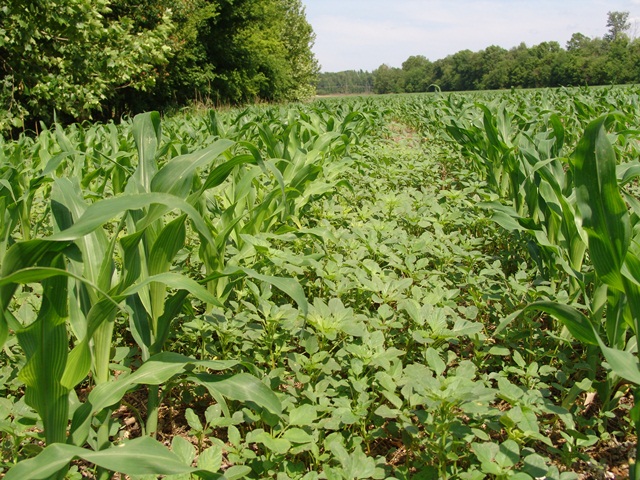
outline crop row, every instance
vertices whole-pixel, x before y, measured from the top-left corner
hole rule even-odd
[[[110,478],[114,471],[136,478],[322,478],[577,478],[577,472],[601,475],[614,466],[599,464],[589,448],[604,450],[633,438],[633,396],[639,383],[636,352],[637,238],[637,90],[616,88],[339,99],[285,107],[252,107],[241,111],[190,113],[165,119],[149,112],[124,123],[45,129],[40,135],[0,144],[0,236],[3,366],[0,434],[6,478]]]

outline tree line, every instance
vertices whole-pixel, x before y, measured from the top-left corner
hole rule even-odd
[[[14,129],[33,128],[37,121],[70,121],[113,118],[126,113],[184,105],[194,99],[223,104],[233,104],[256,101],[286,101],[306,98],[314,93],[318,64],[311,50],[315,36],[299,0],[104,0],[6,0],[0,11],[0,134]]]
[[[318,75],[317,88],[317,95],[323,95],[356,94],[366,94],[373,93],[374,89],[374,73],[362,70],[350,70],[339,72],[323,72]]]
[[[628,12],[609,12],[607,24],[608,32],[602,37],[591,38],[576,32],[563,48],[558,42],[545,42],[529,47],[524,43],[508,50],[496,45],[479,51],[463,50],[433,62],[422,56],[411,56],[398,68],[382,65],[373,72],[352,71],[335,73],[323,73],[319,75],[318,93],[330,94],[349,93],[362,93],[366,85],[372,85],[371,91],[379,94],[424,92],[432,90],[453,91],[595,85],[634,83],[640,81],[640,39],[632,39],[627,35],[630,25]]]

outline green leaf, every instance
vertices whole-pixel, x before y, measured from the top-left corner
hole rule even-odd
[[[282,407],[278,398],[272,390],[254,376],[244,373],[240,373],[229,377],[225,377],[206,374],[194,374],[188,378],[195,379],[205,387],[221,394],[228,399],[244,402],[251,402],[277,415],[282,414]]]
[[[446,365],[436,350],[431,347],[429,347],[426,352],[425,357],[430,368],[439,376],[443,374],[446,368]]]
[[[151,185],[151,191],[169,193],[177,196],[181,198],[186,198],[190,191],[192,186],[193,177],[197,169],[209,164],[223,153],[234,145],[233,141],[225,139],[221,139],[206,148],[193,153],[176,157],[172,159],[163,166],[153,178]]]
[[[280,455],[284,455],[291,449],[292,445],[289,441],[283,438],[275,438],[266,432],[262,431],[257,434],[252,436],[251,441],[261,443],[267,448],[273,452]]]
[[[343,468],[346,478],[360,479],[371,478],[375,472],[375,463],[374,459],[365,455],[359,445],[350,452],[346,449],[341,438],[334,435],[329,435],[325,441],[326,446],[338,460]]]
[[[197,432],[203,432],[204,430],[203,426],[197,414],[191,408],[187,408],[185,412],[185,417],[189,426]]]
[[[509,480],[535,480],[530,475],[524,472],[516,472],[509,476]]]
[[[599,338],[599,345],[607,362],[614,373],[620,377],[623,378],[636,385],[640,385],[640,363],[637,357],[630,352],[607,347]]]
[[[605,129],[605,124],[611,116],[605,115],[595,120],[588,125],[571,160],[575,173],[575,185],[576,197],[583,225],[588,234],[589,242],[589,253],[596,272],[604,282],[620,291],[624,290],[620,273],[630,241],[631,232],[628,209],[619,191],[616,175],[616,156]]]
[[[138,165],[134,174],[134,177],[142,188],[142,192],[149,192],[152,180],[157,170],[157,166],[155,158],[157,149],[161,140],[161,121],[160,114],[154,111],[136,115],[133,120],[133,125],[132,130],[138,153]]]
[[[500,445],[497,453],[494,458],[495,462],[504,469],[512,467],[516,465],[520,460],[520,449],[518,445],[515,441],[508,439]]]
[[[292,428],[287,430],[286,430],[282,437],[288,441],[295,444],[303,444],[315,442],[313,436],[305,431],[299,428]]]
[[[89,206],[78,220],[69,228],[46,238],[51,241],[77,240],[83,236],[89,234],[99,227],[123,213],[130,210],[137,210],[155,204],[161,205],[171,210],[177,209],[187,214],[200,234],[213,244],[214,240],[209,229],[201,216],[193,206],[178,197],[169,194],[153,192],[155,193],[127,194],[101,200]],[[150,219],[146,219],[138,228],[142,229],[149,223]]]
[[[235,465],[225,470],[224,475],[224,480],[238,480],[246,478],[252,471],[250,467],[243,465]]]
[[[533,303],[527,306],[523,311],[535,310],[542,311],[551,315],[565,325],[573,336],[580,341],[592,345],[597,345],[599,339],[589,318],[575,308],[554,302],[543,301]]]
[[[176,435],[172,440],[171,445],[171,449],[180,459],[184,464],[190,466],[194,459],[196,454],[196,450],[193,444],[183,437]]]
[[[478,459],[481,463],[493,463],[495,456],[499,450],[499,445],[492,442],[487,442],[483,443],[473,442],[471,445],[474,453]]]
[[[308,313],[308,303],[303,289],[297,280],[291,278],[277,277],[260,274],[252,269],[245,268],[241,270],[252,278],[265,282],[274,286],[293,299],[302,311],[305,317]]]
[[[544,478],[547,473],[549,469],[544,458],[537,454],[527,455],[524,459],[524,472],[528,474],[534,478]]]
[[[207,470],[212,471],[217,471],[221,469],[223,458],[223,453],[221,445],[215,444],[201,452],[198,456],[198,460],[197,464],[198,468]]]
[[[386,405],[381,405],[373,412],[377,415],[383,418],[388,418],[390,419],[397,418],[400,413],[400,410],[396,409],[392,409]]]
[[[4,478],[8,480],[22,480],[26,478],[34,480],[46,479],[62,469],[73,459],[79,458],[108,470],[134,476],[143,475],[169,475],[187,473],[195,474],[207,479],[224,478],[214,473],[196,469],[183,463],[180,458],[151,437],[141,437],[101,451],[93,451],[70,445],[58,443],[48,446],[36,457],[22,461],[8,471]]]
[[[311,405],[305,404],[291,410],[289,414],[289,424],[296,426],[303,426],[312,425],[316,422],[317,418],[317,408]]]
[[[517,420],[517,425],[525,434],[530,435],[534,435],[539,434],[540,430],[537,417],[531,408],[524,406],[515,408],[520,408],[521,412],[521,416]]]

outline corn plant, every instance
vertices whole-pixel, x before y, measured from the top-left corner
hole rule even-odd
[[[632,196],[625,194],[632,208],[631,213],[624,200],[616,175],[616,157],[605,128],[607,123],[612,123],[615,117],[609,114],[590,123],[571,160],[575,176],[575,193],[583,227],[588,235],[588,250],[597,278],[593,290],[593,308],[584,313],[575,307],[552,302],[537,302],[526,308],[542,310],[556,317],[566,325],[575,338],[585,343],[599,347],[613,373],[632,384],[636,405],[630,413],[637,433],[640,433],[640,364],[636,354],[637,336],[640,331],[640,280],[638,273],[640,265],[639,246],[636,226],[638,219],[637,200]],[[640,479],[640,469],[634,464],[631,471],[631,478]],[[606,311],[603,326],[600,320],[600,311]]]
[[[10,329],[14,331],[27,359],[20,375],[26,386],[26,400],[42,418],[47,448],[38,456],[20,463],[7,474],[7,478],[21,478],[27,470],[30,478],[47,478],[51,475],[64,475],[65,467],[72,458],[81,457],[98,465],[98,478],[108,478],[105,466],[131,474],[167,474],[192,472],[204,477],[211,477],[211,473],[184,465],[177,468],[176,457],[149,439],[130,442],[128,461],[109,442],[110,412],[129,389],[141,384],[149,386],[146,432],[153,435],[156,428],[161,385],[178,376],[205,386],[218,401],[224,403],[224,397],[242,401],[250,400],[277,415],[281,409],[273,393],[254,377],[244,374],[228,377],[186,372],[189,365],[224,371],[238,362],[204,362],[181,356],[162,353],[174,318],[190,295],[208,304],[221,305],[219,300],[194,280],[170,270],[175,256],[184,244],[188,219],[206,243],[215,244],[216,240],[201,215],[189,201],[196,169],[210,163],[231,147],[233,142],[223,140],[202,151],[179,157],[158,169],[156,158],[161,136],[159,114],[152,113],[135,117],[133,124],[133,133],[138,152],[138,165],[120,195],[87,204],[80,194],[81,187],[75,179],[60,178],[53,181],[51,201],[55,232],[48,237],[17,242],[8,249],[2,261],[0,340],[5,341]],[[122,317],[129,318],[129,328],[141,350],[143,366],[130,375],[113,379],[109,367],[115,322]],[[11,313],[12,298],[19,284],[42,282],[43,293],[37,318],[30,325],[22,325]],[[291,294],[303,309],[306,301],[298,285],[292,280],[272,278],[247,269],[240,272],[276,286]],[[95,387],[84,404],[76,408],[69,426],[70,400],[74,387],[84,380],[90,371]],[[246,156],[214,169],[208,179],[224,180]],[[94,433],[91,424],[96,415],[104,420]],[[69,350],[68,334],[73,334],[74,346]],[[138,462],[141,455],[149,456],[149,462]],[[113,260],[121,258],[121,269]],[[112,463],[118,455],[124,461]],[[93,450],[82,448],[88,442]]]
[[[562,117],[545,109],[537,120],[517,124],[514,143],[504,141],[503,129],[494,127],[506,124],[500,112],[495,122],[490,108],[482,105],[484,131],[475,124],[451,120],[447,130],[464,148],[486,164],[482,167],[489,185],[502,200],[484,203],[483,207],[493,212],[493,219],[506,230],[529,236],[530,252],[544,278],[556,287],[568,283],[569,302],[541,301],[531,304],[523,310],[543,311],[559,319],[573,336],[586,344],[591,380],[595,380],[598,363],[598,349],[602,352],[612,372],[603,382],[594,383],[607,411],[611,407],[610,400],[622,380],[632,382],[637,403],[638,387],[636,350],[638,290],[636,256],[637,197],[622,187],[632,184],[637,175],[637,162],[617,166],[616,155],[634,152],[633,134],[625,126],[628,116],[609,114],[589,123],[573,154],[563,157],[563,148],[569,138],[568,122],[574,121],[579,125],[596,114],[593,101],[586,102],[584,96],[573,98],[576,121],[569,114]],[[502,168],[511,171],[513,159],[519,176],[505,188],[506,183],[495,181]],[[614,148],[605,127],[619,129]],[[505,319],[495,333],[500,333],[517,316],[518,312]],[[630,413],[637,430],[639,417],[635,409]],[[611,97],[603,94],[601,104],[610,105]],[[568,397],[574,400],[581,389],[575,388]],[[639,478],[636,469],[632,467],[632,474]],[[504,152],[496,156],[492,149]]]
[[[411,478],[415,476],[577,479],[586,462],[607,450],[607,436],[628,434],[624,415],[608,420],[630,404],[622,396],[637,389],[636,323],[638,186],[637,87],[328,99],[304,105],[254,106],[238,110],[186,112],[161,120],[154,112],[115,124],[43,129],[42,135],[0,145],[0,196],[5,202],[0,280],[4,363],[0,367],[0,448],[5,476],[13,478],[109,477],[114,470],[131,477],[210,478]],[[165,439],[169,420],[198,438],[189,440],[176,429],[169,449],[154,440],[154,430]],[[578,400],[595,389],[601,401],[587,406]],[[587,124],[596,116],[614,110],[623,112],[605,117],[597,128]],[[600,239],[623,238],[610,252]],[[187,413],[165,417],[160,406]],[[307,317],[305,295],[313,299]]]

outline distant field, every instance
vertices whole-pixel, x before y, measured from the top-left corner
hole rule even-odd
[[[39,135],[0,144],[0,284],[2,352],[0,414],[3,478],[111,478],[116,471],[135,479],[242,478],[315,479],[411,478],[514,479],[640,478],[628,461],[635,456],[640,413],[633,403],[640,393],[636,335],[640,329],[639,87],[324,98],[308,104],[187,113],[161,119],[157,113],[142,114],[125,123],[50,128]]]

